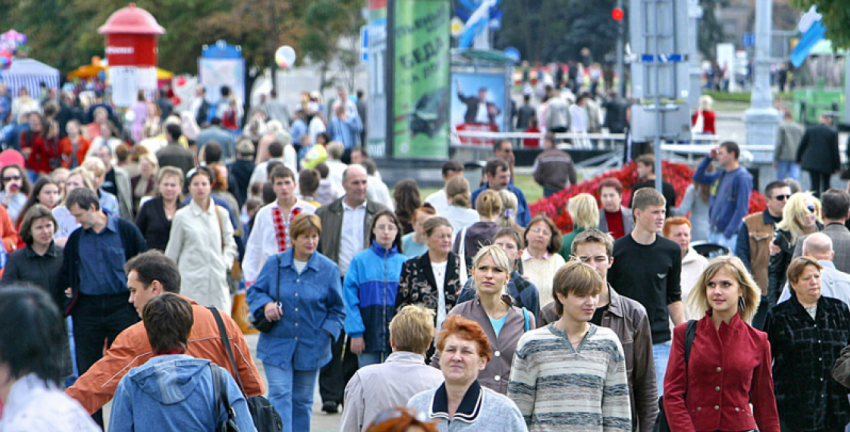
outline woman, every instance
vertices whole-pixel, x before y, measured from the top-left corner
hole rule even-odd
[[[31,191],[31,185],[28,177],[23,169],[18,165],[13,164],[4,166],[0,171],[0,202],[8,211],[10,217],[14,222],[18,219]]]
[[[566,261],[570,259],[573,241],[578,234],[588,229],[596,229],[599,225],[599,215],[598,204],[596,200],[592,195],[585,193],[581,193],[571,198],[568,202],[567,209],[574,226],[573,232],[566,234],[562,237],[562,244],[559,253]]]
[[[436,328],[440,328],[447,315],[456,304],[457,296],[466,280],[468,274],[464,271],[466,264],[462,263],[459,256],[451,252],[452,234],[452,227],[448,220],[438,215],[427,220],[423,226],[428,246],[428,252],[416,258],[411,259],[404,263],[401,273],[395,309],[397,314],[405,305],[421,303],[427,308],[435,312]]]
[[[521,235],[524,230],[524,228],[516,224],[516,217],[518,209],[518,201],[516,195],[512,192],[506,189],[504,189],[498,192],[503,205],[503,209],[497,221],[500,226],[504,228],[513,228]]]
[[[96,152],[100,147],[107,146],[111,149],[111,153],[115,155],[116,148],[123,143],[120,139],[115,137],[120,135],[118,129],[111,123],[113,122],[107,120],[99,125],[100,134],[96,138],[92,139],[89,150],[86,155],[87,159],[96,156]]]
[[[699,97],[699,107],[692,117],[692,132],[698,134],[716,134],[715,122],[716,118],[715,113],[712,109],[713,99],[707,95]]]
[[[458,233],[454,243],[453,252],[468,257],[473,257],[482,246],[492,244],[492,239],[496,232],[501,228],[497,221],[502,211],[502,202],[498,193],[492,190],[487,190],[478,195],[476,202],[476,210],[479,216],[480,221],[473,224],[467,228],[464,228]]]
[[[389,325],[395,314],[396,297],[403,264],[408,259],[402,253],[401,224],[396,215],[390,210],[385,209],[376,214],[371,228],[369,249],[359,252],[353,258],[343,281],[343,290],[346,307],[345,332],[351,340],[351,351],[358,356],[359,367],[382,363],[392,351],[388,331]]]
[[[812,257],[802,256],[794,259],[786,271],[791,290],[791,298],[773,308],[768,315],[765,327],[773,356],[773,371],[777,407],[780,414],[781,431],[841,431],[850,421],[850,408],[846,388],[832,378],[832,369],[843,348],[850,344],[850,313],[846,304],[840,300],[822,296],[820,271],[823,267]]]
[[[131,108],[129,112],[133,112],[133,118],[131,122],[131,131],[133,142],[140,142],[143,138],[143,130],[147,117],[148,111],[146,98],[144,89],[137,92],[137,100]]]
[[[97,193],[101,207],[106,213],[113,216],[120,217],[119,206],[117,197],[111,193],[104,190],[101,187],[105,181],[107,171],[104,162],[95,156],[86,159],[81,167],[91,173],[91,188]]]
[[[53,209],[52,212],[57,222],[56,232],[53,238],[59,246],[64,247],[65,243],[72,232],[77,229],[80,225],[64,204],[64,200],[61,205]],[[67,197],[68,193],[77,188],[84,187],[92,189],[91,173],[81,167],[74,169],[69,173],[65,183],[65,188],[63,196]]]
[[[423,200],[421,199],[418,185],[415,180],[410,179],[406,179],[397,183],[394,190],[393,197],[395,204],[395,212],[401,222],[404,229],[403,235],[413,232],[413,217],[415,210],[422,206]]]
[[[448,208],[438,215],[445,218],[450,221],[454,232],[458,232],[462,229],[470,226],[480,220],[480,218],[476,211],[471,209],[471,195],[469,183],[463,176],[458,176],[451,179],[446,185],[445,190],[448,200]]]
[[[748,324],[757,310],[761,295],[759,289],[739,258],[727,255],[716,258],[707,266],[687,300],[691,307],[703,314],[703,318],[695,322],[695,332],[687,361],[685,357],[685,339],[687,324],[681,324],[674,329],[673,345],[665,378],[663,404],[671,431],[748,431],[757,429],[761,432],[780,432],[771,371],[771,348],[766,334],[753,328]]]
[[[634,218],[631,209],[622,205],[623,187],[621,182],[618,179],[611,177],[600,180],[598,191],[602,207],[599,220],[599,230],[603,232],[608,233],[616,240],[630,234],[634,228]]]
[[[430,418],[437,421],[438,429],[442,431],[527,431],[524,419],[515,404],[505,396],[481,385],[477,380],[479,373],[485,369],[492,356],[487,336],[479,324],[458,315],[453,315],[447,319],[437,338],[437,345],[440,356],[440,366],[446,381],[438,388],[420,393],[409,400],[408,405],[420,412],[429,414]],[[460,403],[463,401],[476,401],[473,403]]]
[[[478,379],[481,385],[501,394],[507,394],[511,365],[519,338],[527,331],[537,327],[533,314],[526,309],[514,306],[511,296],[507,294],[507,285],[511,275],[512,267],[509,259],[503,250],[497,244],[481,247],[473,259],[472,278],[477,296],[470,301],[458,304],[449,315],[460,315],[479,324],[487,336],[491,349],[495,350],[496,358],[488,363],[484,370],[480,372]],[[432,365],[439,366],[439,355],[435,355]]]
[[[26,247],[11,253],[8,258],[0,284],[7,285],[17,282],[30,282],[49,293],[60,310],[64,308],[64,293],[55,291],[55,287],[63,257],[63,249],[54,243],[53,238],[56,227],[56,221],[49,209],[37,203],[25,213],[20,228],[20,235]]]
[[[73,169],[81,165],[85,158],[90,148],[91,144],[89,140],[81,135],[81,128],[80,123],[76,120],[70,120],[66,125],[66,130],[67,136],[60,141],[60,148],[61,166],[68,169]]]
[[[680,280],[681,290],[681,299],[687,299],[692,289],[695,285],[708,264],[708,260],[699,254],[690,246],[691,238],[691,224],[689,220],[683,217],[675,217],[666,219],[663,230],[663,236],[668,239],[673,241],[679,245],[682,253],[681,276]],[[697,311],[685,306],[685,319],[688,320],[701,318]]]
[[[177,211],[174,217],[165,253],[170,258],[177,262],[181,275],[181,293],[204,306],[214,306],[227,313],[231,311],[231,298],[226,276],[238,254],[233,235],[233,230],[227,210],[214,204],[210,196],[213,174],[210,168],[203,166],[188,172],[187,179],[192,197],[189,205]]]
[[[772,243],[779,249],[778,253],[771,255],[768,268],[768,291],[767,295],[771,306],[775,306],[786,281],[786,270],[790,264],[797,241],[803,236],[823,230],[823,225],[820,201],[809,192],[801,192],[792,195],[787,201],[783,211],[782,220],[776,224],[776,232]]]
[[[710,229],[709,222],[709,210],[708,206],[709,202],[711,185],[706,184],[693,181],[687,188],[684,196],[679,206],[672,209],[670,216],[686,217],[690,212],[689,218],[692,228],[692,241],[707,241]]]
[[[58,130],[55,121],[45,119],[40,113],[34,112],[29,114],[28,118],[29,122],[29,130],[21,132],[20,143],[20,147],[22,151],[27,157],[26,166],[38,175],[44,175],[49,174],[51,170],[59,165],[59,156],[60,158]]]
[[[15,221],[16,225],[16,229],[20,232],[22,222],[28,210],[35,205],[39,204],[45,207],[49,210],[55,208],[59,201],[59,187],[53,180],[48,177],[42,177],[37,181],[33,187],[33,191],[28,198],[20,212],[19,218]],[[20,236],[18,240],[18,248],[24,247],[25,243]]]
[[[266,319],[276,323],[269,332],[260,334],[256,356],[263,361],[269,384],[269,399],[282,418],[285,431],[310,431],[314,390],[319,370],[331,360],[331,346],[342,330],[345,311],[337,265],[317,251],[322,228],[319,216],[300,213],[293,221],[289,231],[293,240],[292,248],[267,260],[254,284],[248,290],[247,299],[253,316],[263,313]]]
[[[158,168],[158,162],[155,155],[147,153],[141,156],[139,160],[139,175],[135,176],[130,179],[132,194],[133,192],[133,211],[138,214],[140,206],[140,202],[142,198],[154,194]]]
[[[404,255],[410,258],[417,257],[427,252],[428,249],[424,233],[424,222],[431,217],[436,216],[436,210],[430,204],[425,203],[414,212],[413,217],[413,225],[414,231],[403,236],[402,243]]]
[[[552,281],[558,269],[565,264],[565,260],[558,252],[561,247],[562,238],[556,225],[546,214],[538,214],[531,221],[523,236],[523,240],[526,245],[526,249],[521,256],[525,276],[538,287],[540,305],[544,306],[554,299],[552,292]]]
[[[178,210],[183,207],[181,196],[181,192],[183,188],[183,178],[182,171],[178,168],[166,166],[159,170],[156,175],[157,191],[157,196],[144,203],[136,216],[135,223],[144,237],[149,248],[162,251],[167,247],[173,219]]]

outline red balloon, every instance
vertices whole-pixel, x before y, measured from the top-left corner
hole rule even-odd
[[[178,86],[181,87],[185,85],[187,80],[186,79],[185,77],[181,76],[179,76],[176,81]]]

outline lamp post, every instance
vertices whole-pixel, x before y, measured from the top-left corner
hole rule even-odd
[[[777,129],[780,122],[777,110],[773,108],[773,97],[770,85],[770,68],[771,62],[770,58],[772,15],[772,0],[756,0],[756,24],[754,84],[751,96],[751,107],[745,112],[745,122],[748,145],[771,145],[775,146],[777,138]]]

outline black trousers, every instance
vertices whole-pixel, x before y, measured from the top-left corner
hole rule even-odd
[[[813,193],[816,197],[820,197],[821,193],[830,187],[830,183],[831,173],[828,173],[810,170],[809,173],[811,178],[812,188]]]
[[[329,363],[320,370],[319,381],[319,390],[323,403],[332,402],[340,404],[344,401],[344,391],[347,384],[358,369],[359,365],[357,356],[351,350],[351,343],[343,330],[339,338],[331,347],[333,356],[331,362]]]
[[[76,349],[76,355],[80,376],[104,355],[104,343],[108,349],[120,332],[139,321],[138,315],[134,307],[128,302],[129,294],[122,294],[89,296],[80,294],[73,314],[74,326],[74,337]],[[102,428],[103,424],[102,414],[99,409],[92,417]]]

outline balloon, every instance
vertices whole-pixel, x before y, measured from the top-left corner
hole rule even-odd
[[[293,66],[297,58],[295,50],[291,46],[285,45],[287,46],[282,46],[277,49],[275,55],[275,61],[281,68],[285,69]]]
[[[11,66],[11,58],[7,57],[0,57],[0,68],[4,69],[5,70],[10,68]]]
[[[99,66],[101,62],[101,57],[97,56],[93,56],[91,59],[91,64],[94,66]]]
[[[181,76],[179,76],[178,78],[177,76],[176,82],[178,87],[181,87],[185,85],[187,81],[185,77]]]

